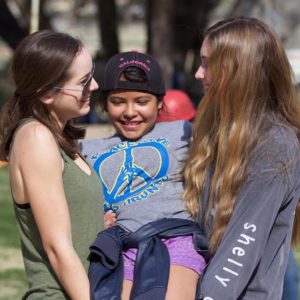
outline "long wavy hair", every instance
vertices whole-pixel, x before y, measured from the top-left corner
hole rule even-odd
[[[46,105],[42,103],[41,99],[48,94],[58,92],[54,87],[62,85],[70,78],[69,69],[74,59],[82,49],[82,42],[64,33],[59,33],[45,30],[33,33],[25,38],[19,45],[15,51],[12,63],[12,75],[15,85],[15,91],[11,99],[6,102],[1,112],[0,119],[0,159],[7,161],[8,159],[10,147],[15,130],[19,125],[21,120],[27,118],[34,118],[48,127],[53,134],[61,148],[74,160],[78,152],[77,145],[77,139],[84,137],[84,130],[74,126],[72,121],[68,121],[62,132],[58,124],[54,117],[48,111]]]
[[[249,159],[264,133],[266,117],[272,115],[277,117],[285,124],[294,129],[299,139],[300,123],[300,107],[292,76],[291,68],[281,42],[271,28],[257,18],[237,17],[221,21],[206,30],[204,37],[209,49],[208,68],[212,78],[210,87],[200,103],[194,125],[189,158],[184,169],[185,185],[184,197],[188,211],[197,218],[202,208],[202,202],[199,198],[202,194],[208,173],[213,169],[208,206],[205,217],[208,221],[208,214],[214,204],[216,210],[210,235],[210,246],[213,254],[221,241],[234,209],[238,192],[246,176]],[[294,242],[298,233],[294,229]],[[297,227],[297,221],[293,227]]]

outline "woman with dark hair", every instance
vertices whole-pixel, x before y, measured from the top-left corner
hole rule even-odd
[[[194,125],[189,156],[185,168],[185,189],[184,196],[188,210],[199,222],[210,239],[210,249],[213,257],[202,276],[199,299],[255,299],[268,300],[281,299],[283,280],[289,253],[293,224],[295,230],[294,240],[296,242],[298,213],[296,209],[300,194],[300,145],[300,104],[295,90],[290,66],[282,44],[271,28],[261,21],[253,18],[239,17],[221,21],[206,30],[201,50],[201,64],[196,74],[196,79],[202,80],[206,92],[199,106]]]
[[[17,222],[21,238],[22,251],[29,288],[22,299],[90,299],[89,283],[87,273],[89,247],[102,225],[102,210],[100,205],[101,189],[96,175],[81,157],[77,145],[77,139],[83,137],[84,131],[75,127],[72,122],[73,118],[83,116],[89,112],[91,93],[99,87],[93,78],[94,69],[91,56],[80,41],[66,34],[47,31],[40,31],[27,36],[17,48],[14,54],[12,68],[15,90],[13,97],[6,104],[1,114],[0,149],[0,159],[9,162],[11,188]]]
[[[156,59],[149,55],[135,51],[118,53],[109,59],[101,75],[100,88],[103,95],[100,102],[116,132],[113,136],[103,139],[81,141],[83,155],[99,176],[103,188],[105,217],[107,228],[116,221],[116,225],[99,234],[95,243],[91,248],[91,267],[89,272],[94,299],[149,299],[194,300],[198,280],[206,264],[207,254],[206,240],[199,228],[186,211],[181,196],[183,192],[182,171],[183,163],[186,158],[191,131],[191,124],[187,121],[162,122],[157,124],[158,114],[163,105],[165,89],[162,69]],[[109,268],[100,277],[100,270],[109,260]],[[109,249],[108,237],[114,237],[112,245]],[[122,251],[116,251],[119,245]],[[112,263],[117,256],[117,263]],[[116,255],[111,255],[115,251]]]

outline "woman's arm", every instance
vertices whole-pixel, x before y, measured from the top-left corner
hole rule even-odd
[[[250,162],[251,174],[243,185],[238,197],[236,206],[223,238],[203,277],[201,284],[201,293],[204,299],[220,299],[227,300],[238,299],[241,295],[248,299],[274,299],[275,290],[279,293],[284,272],[286,259],[285,255],[288,251],[295,207],[299,197],[299,190],[297,173],[299,177],[299,161],[296,149],[292,149],[292,142],[286,137],[264,149]]]
[[[18,162],[23,186],[24,196],[30,203],[34,217],[40,233],[44,248],[47,254],[51,264],[61,284],[71,298],[71,299],[86,300],[90,299],[89,292],[89,281],[83,266],[72,245],[71,225],[68,207],[64,192],[62,176],[63,165],[62,158],[56,143],[50,131],[44,126],[38,123],[30,123],[20,130],[16,137],[14,144],[14,148],[18,149]]]

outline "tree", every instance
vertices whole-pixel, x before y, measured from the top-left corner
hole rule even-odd
[[[1,36],[10,47],[10,48],[14,50],[20,41],[28,34],[27,30],[20,26],[18,22],[15,18],[14,16],[7,5],[6,1],[0,1],[0,34]]]
[[[30,0],[17,0],[19,1],[15,1],[21,13],[23,23],[25,23],[28,28],[30,27],[31,15],[31,7],[32,1]],[[40,0],[39,11],[39,30],[44,29],[52,29],[51,18],[47,14],[45,10],[46,4],[48,0]]]
[[[98,18],[99,22],[100,32],[102,43],[102,54],[104,59],[106,60],[119,52],[119,44],[117,32],[117,16],[116,5],[115,0],[97,0],[98,13],[99,17]]]
[[[220,0],[184,0],[146,0],[145,2],[147,31],[147,52],[152,55],[158,60],[162,67],[165,75],[166,87],[170,88],[174,87],[183,89],[189,92],[193,93],[194,81],[194,73],[199,64],[199,52],[202,41],[201,33],[207,25],[211,10],[218,4]],[[117,31],[117,17],[116,4],[114,0],[97,0],[99,12],[99,23],[101,35],[103,54],[103,58],[106,60],[113,55],[119,52],[119,45]],[[190,57],[190,67],[186,68],[188,57]],[[196,91],[196,97],[199,98],[199,91]],[[131,5],[128,1],[127,5]],[[200,88],[200,84],[196,83]]]
[[[164,71],[166,83],[166,88],[171,88],[172,84],[172,78],[174,71],[174,66],[172,52],[174,49],[174,5],[174,0],[148,0],[147,5],[148,38],[147,52],[151,53],[154,57],[158,59]]]
[[[159,61],[162,66],[165,73],[167,88],[173,87],[185,90],[193,94],[194,81],[194,73],[199,64],[199,52],[202,41],[202,30],[206,28],[211,10],[219,3],[219,0],[188,0],[184,1],[180,0],[148,0],[146,9],[148,14],[147,22],[148,28],[148,43],[147,48],[149,53],[153,54]],[[189,68],[186,68],[189,57],[191,61]],[[195,91],[195,97],[199,98],[199,91]],[[197,86],[202,86],[197,83]]]

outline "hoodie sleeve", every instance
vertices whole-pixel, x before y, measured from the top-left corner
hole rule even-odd
[[[272,140],[271,144],[267,142],[256,153],[250,163],[249,174],[238,195],[236,206],[223,238],[214,256],[207,267],[200,284],[200,299],[209,300],[230,300],[243,298],[253,281],[258,282],[259,288],[255,291],[251,291],[251,295],[257,294],[253,299],[270,299],[266,295],[268,286],[277,284],[277,282],[268,282],[264,291],[264,281],[279,277],[270,275],[274,270],[271,266],[278,257],[279,250],[284,243],[289,243],[290,235],[295,207],[299,198],[299,190],[296,189],[295,170],[297,165],[299,175],[299,166],[296,149],[294,136],[289,144],[285,134],[285,140],[280,134],[279,137]],[[284,218],[279,214],[284,213]]]

